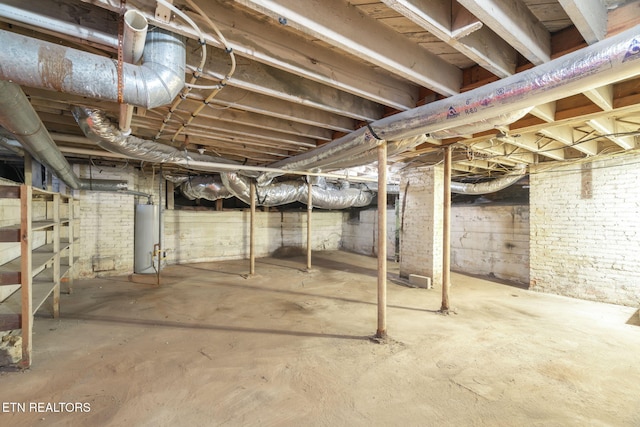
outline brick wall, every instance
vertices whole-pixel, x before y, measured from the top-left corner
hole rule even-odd
[[[249,257],[249,233],[250,211],[174,211],[168,210],[165,215],[165,246],[168,252],[167,257],[168,263],[182,263],[211,261],[227,259],[241,259]],[[283,247],[294,247],[306,249],[307,233],[306,228],[307,212],[267,212],[257,211],[255,222],[255,248],[257,257],[266,256]],[[314,211],[312,215],[312,250],[336,250],[340,248],[342,235],[342,212],[338,211],[323,212]]]
[[[402,176],[400,188],[400,275],[407,278],[409,274],[420,274],[431,278],[434,286],[442,286],[442,249],[443,169],[440,165],[434,167],[414,169]]]
[[[451,220],[451,270],[466,273],[490,276],[521,283],[529,284],[529,205],[459,205],[452,207]]]
[[[594,162],[590,165],[573,165],[547,172],[533,170],[530,189],[531,215],[530,246],[531,267],[530,276],[531,289],[591,300],[636,306],[640,303],[640,186],[640,155],[622,157]]]
[[[133,272],[134,246],[134,222],[136,197],[132,195],[108,192],[76,191],[79,228],[79,243],[76,247],[75,252],[79,259],[74,268],[75,277],[88,277],[127,274]],[[107,179],[127,181],[130,189],[152,194],[156,204],[158,200],[158,173],[153,177],[151,173],[145,174],[131,166],[123,167],[115,167],[76,165],[75,169],[80,178]],[[142,197],[139,202],[146,203],[147,199]]]
[[[344,222],[342,228],[342,249],[353,252],[373,256],[377,256],[378,213],[377,209],[370,209],[357,212],[352,217],[347,213],[344,214]],[[395,209],[387,209],[387,259],[395,259],[396,249],[396,213]]]

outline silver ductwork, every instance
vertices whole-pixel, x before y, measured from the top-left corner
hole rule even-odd
[[[25,86],[57,91],[101,100],[118,101],[118,62],[110,58],[39,40],[6,31],[0,29],[0,79],[7,80]],[[170,103],[185,85],[185,42],[183,37],[156,27],[147,33],[142,65],[122,64],[122,102],[149,109]]]
[[[506,188],[514,184],[526,175],[527,170],[526,165],[517,165],[512,171],[500,177],[487,182],[473,183],[451,182],[451,192],[453,193],[471,195],[480,195],[493,193]]]
[[[307,170],[315,168],[331,170],[325,166],[334,164],[336,159],[350,158],[370,151],[381,141],[401,141],[420,135],[426,135],[470,124],[486,123],[489,127],[482,129],[474,127],[476,132],[493,128],[492,119],[535,105],[539,105],[635,76],[640,73],[640,52],[637,39],[640,26],[535,67],[467,92],[437,101],[375,121],[364,127],[311,151],[273,163],[270,167],[288,170]],[[257,178],[259,183],[268,182],[278,174],[266,173]],[[409,143],[404,149],[412,148]]]
[[[195,170],[211,172],[221,172],[221,180],[228,192],[246,203],[250,203],[250,179],[246,176],[241,176],[233,172],[225,172],[215,165],[217,164],[235,165],[232,160],[191,152],[124,134],[107,118],[105,112],[81,107],[73,107],[72,112],[80,127],[88,138],[104,149],[133,158],[154,163],[169,163],[186,167]],[[354,206],[366,206],[373,200],[373,194],[366,186],[339,189],[327,185],[323,187],[313,186],[313,205],[319,208],[330,209],[341,209]],[[307,203],[307,185],[301,181],[285,181],[258,187],[257,194],[257,204],[264,206],[276,206],[296,202]],[[213,199],[225,197],[222,189],[212,189],[216,184],[213,180],[207,183],[203,181],[199,185],[210,186],[208,196],[214,198],[205,197],[204,190],[186,187],[187,179],[180,187],[187,197]],[[183,177],[176,178],[179,182]]]
[[[78,190],[111,191],[126,191],[128,183],[123,181],[85,180],[79,179],[72,170],[71,166],[51,138],[44,125],[28,100],[21,88],[16,84],[0,80],[0,126],[11,132],[24,148],[28,152],[38,161],[47,167],[62,181],[70,188]]]
[[[333,185],[320,180],[317,185],[311,185],[313,207],[324,209],[346,209],[352,207],[361,207],[369,205],[374,197],[374,193],[364,185],[351,186],[348,182],[344,182],[340,185]],[[256,187],[256,201],[258,205],[267,206],[276,206],[296,202],[307,204],[308,198],[308,185],[302,181],[284,181]],[[222,173],[221,177],[224,184],[231,193],[239,199],[248,204],[250,203],[250,182],[249,178],[233,173]]]
[[[206,163],[220,163],[230,165],[237,163],[224,158],[180,150],[174,147],[125,134],[101,111],[82,107],[72,107],[72,113],[86,136],[92,141],[105,150],[123,155],[127,157],[154,163],[169,163],[184,166],[191,169],[212,172],[220,171],[213,165],[207,167]],[[193,166],[190,162],[198,162],[198,166]]]
[[[220,176],[194,176],[189,178],[179,185],[179,190],[184,196],[190,200],[200,199],[213,200],[223,199],[233,197],[233,195],[223,184]]]

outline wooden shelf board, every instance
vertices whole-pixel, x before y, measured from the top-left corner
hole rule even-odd
[[[51,228],[57,224],[55,221],[49,220],[40,220],[36,221],[32,221],[32,231],[44,230],[50,228]]]
[[[1,185],[3,186],[0,186],[0,198],[10,199],[16,199],[20,198],[20,186],[5,185]]]

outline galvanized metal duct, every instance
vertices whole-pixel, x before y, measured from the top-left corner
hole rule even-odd
[[[45,127],[22,90],[17,84],[0,80],[0,125],[13,134],[20,143],[34,158],[47,167],[62,181],[69,187],[73,189],[103,191],[126,191],[128,185],[126,181],[84,180],[78,178],[73,171],[69,163],[51,138]]]
[[[344,183],[340,186],[335,186],[319,180],[316,185],[311,186],[313,206],[322,209],[344,209],[352,207],[360,207],[369,205],[375,196],[364,184],[353,187],[348,183]],[[267,206],[274,206],[297,202],[308,204],[308,186],[302,181],[284,181],[256,187],[256,199],[258,205]],[[228,172],[221,174],[222,181],[230,192],[245,203],[250,203],[250,183],[249,178]]]
[[[482,195],[497,192],[514,184],[526,175],[527,170],[526,165],[517,165],[511,172],[493,180],[480,183],[464,183],[452,181],[451,184],[451,193],[473,195]]]
[[[330,170],[325,166],[335,164],[337,159],[353,156],[372,150],[381,140],[396,141],[441,131],[472,123],[481,123],[514,111],[549,102],[635,76],[640,73],[640,53],[637,38],[640,34],[640,25],[631,29],[582,49],[517,74],[467,92],[431,103],[378,120],[362,128],[311,151],[273,163],[271,167],[288,170],[309,170],[315,168]],[[278,174],[266,173],[259,176],[258,183],[268,182]]]
[[[0,79],[9,80],[24,86],[47,89],[101,100],[118,101],[118,78],[117,61],[109,58],[5,31],[0,29]],[[156,27],[147,33],[142,65],[123,63],[122,82],[122,102],[146,108],[152,108],[170,103],[184,86],[185,80],[185,42],[183,37]]]

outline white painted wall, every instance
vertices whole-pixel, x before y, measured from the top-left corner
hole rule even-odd
[[[442,286],[443,202],[443,168],[439,166],[414,169],[402,176],[400,187],[400,269],[401,277],[407,277],[411,274],[417,274],[430,277],[434,286]]]
[[[76,267],[76,274],[81,277],[128,274],[133,271],[134,245],[134,211],[136,198],[130,195],[82,191],[80,195],[79,207],[80,213],[80,259]],[[168,264],[249,258],[249,211],[210,211],[164,210],[164,245]],[[256,257],[267,256],[282,247],[297,247],[306,249],[307,225],[307,211],[275,212],[262,212],[259,208],[256,214]],[[312,211],[312,250],[336,250],[341,247],[343,211]],[[128,181],[132,189],[153,194],[154,203],[158,203],[158,178],[146,175],[132,168],[92,168],[90,175],[88,166],[76,168],[81,178],[91,176],[95,179],[114,179]],[[141,202],[146,203],[146,199],[142,197]]]
[[[377,209],[368,209],[357,212],[357,217],[350,216],[349,213],[344,213],[344,222],[342,228],[342,249],[352,252],[372,256],[377,256],[378,213]],[[387,209],[387,259],[395,259],[396,249],[396,214],[395,209]]]
[[[640,155],[636,154],[593,162],[590,170],[579,165],[571,165],[546,172],[534,170],[530,178],[531,227],[530,234],[531,267],[530,276],[531,289],[591,300],[635,306],[640,305]]]
[[[511,281],[528,284],[529,280],[529,206],[523,205],[458,205],[452,207],[451,220],[451,268],[455,271],[479,275],[491,276]]]
[[[168,251],[167,258],[168,263],[182,263],[212,261],[228,259],[243,259],[249,257],[249,231],[250,211],[192,211],[166,211],[165,220],[165,245]],[[257,211],[255,222],[256,257],[264,257],[283,247],[296,247],[306,249],[307,235],[307,212],[265,212]],[[319,212],[312,212],[312,250],[336,250],[340,248],[342,235],[342,212],[336,211]]]

